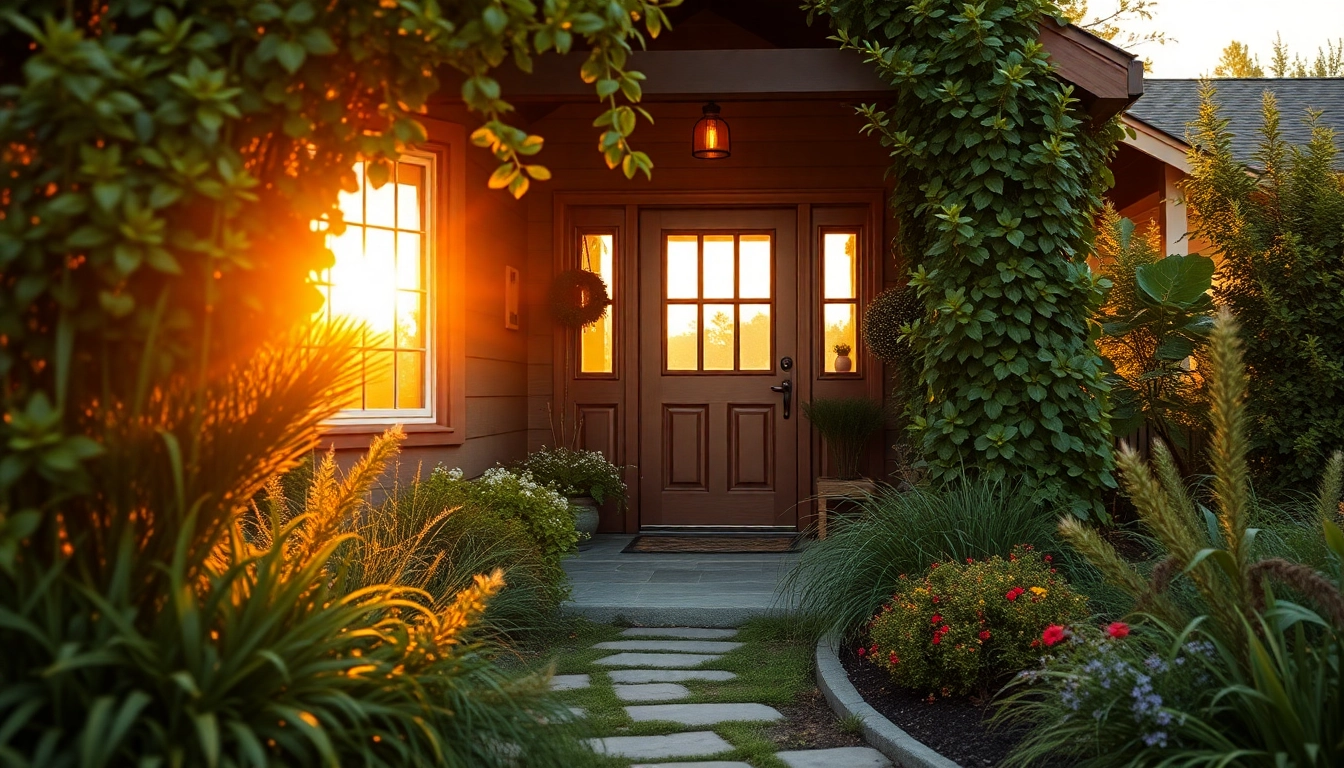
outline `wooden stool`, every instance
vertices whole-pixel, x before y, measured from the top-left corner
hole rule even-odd
[[[828,503],[830,499],[851,500],[860,500],[872,496],[876,490],[876,484],[871,480],[864,478],[849,480],[826,478],[817,478],[816,508],[818,521],[818,540],[825,539],[827,535],[827,521]]]

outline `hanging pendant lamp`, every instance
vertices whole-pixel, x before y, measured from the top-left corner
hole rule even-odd
[[[720,106],[713,102],[708,102],[703,109],[703,116],[695,125],[693,133],[693,156],[700,159],[719,159],[729,157],[731,152],[729,126],[720,116]]]

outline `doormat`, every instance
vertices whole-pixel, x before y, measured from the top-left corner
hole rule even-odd
[[[622,553],[697,553],[720,554],[772,553],[785,553],[797,551],[802,536],[704,535],[646,535],[638,535],[623,549]]]

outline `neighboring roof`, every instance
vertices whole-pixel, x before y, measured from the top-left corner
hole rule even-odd
[[[1344,146],[1344,78],[1218,78],[1212,80],[1221,116],[1229,121],[1228,128],[1233,135],[1232,150],[1238,160],[1249,163],[1258,146],[1263,122],[1262,104],[1263,92],[1274,92],[1280,113],[1280,129],[1285,140],[1291,144],[1305,144],[1310,138],[1310,129],[1302,122],[1309,109],[1322,111],[1321,122],[1337,131],[1337,145]],[[1198,118],[1201,79],[1146,79],[1144,93],[1128,110],[1127,114],[1183,142],[1187,136],[1187,125]],[[1344,153],[1339,161],[1344,164]]]

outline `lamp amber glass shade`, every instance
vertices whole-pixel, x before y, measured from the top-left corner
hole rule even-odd
[[[693,156],[702,159],[717,159],[729,157],[731,152],[729,126],[719,115],[718,104],[710,103],[703,108],[703,117],[696,123],[693,133]]]

